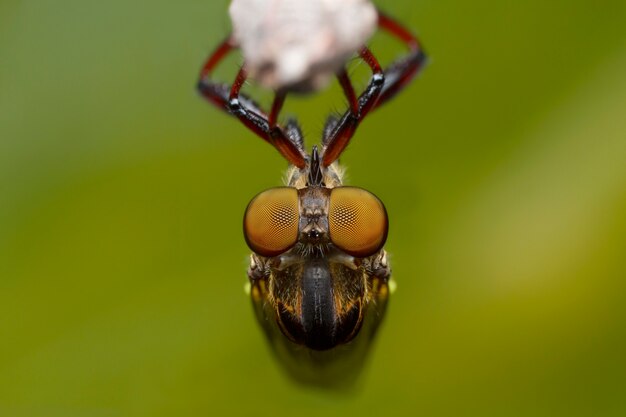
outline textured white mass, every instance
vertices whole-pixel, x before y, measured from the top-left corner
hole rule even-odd
[[[365,44],[376,29],[377,21],[377,11],[369,0],[232,0],[229,11],[232,21],[234,39],[241,48],[249,75],[262,85],[272,89],[284,88],[301,91],[312,91],[324,87],[335,73],[361,46]]]

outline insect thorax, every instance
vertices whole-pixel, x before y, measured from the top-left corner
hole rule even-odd
[[[299,189],[306,188],[309,184],[310,165],[307,165],[304,169],[300,169],[290,164],[285,176],[285,185]],[[344,169],[336,162],[325,168],[321,168],[323,186],[327,188],[334,188],[343,185]]]

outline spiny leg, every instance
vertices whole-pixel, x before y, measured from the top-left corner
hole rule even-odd
[[[368,85],[361,95],[356,100],[356,95],[345,69],[339,70],[338,77],[339,81],[349,102],[349,108],[338,121],[328,136],[324,138],[324,152],[322,160],[322,166],[328,166],[335,161],[347,146],[360,122],[375,105],[379,95],[383,87],[385,78],[381,67],[377,60],[367,47],[362,47],[359,53],[361,57],[370,67],[373,73]]]
[[[340,119],[333,123],[333,129],[325,130],[324,143],[325,147],[323,159],[323,166],[327,166],[334,162],[345,149],[355,132],[358,125],[369,112],[378,107],[393,97],[405,87],[415,76],[422,67],[426,58],[419,41],[412,33],[390,17],[379,11],[378,26],[404,42],[409,49],[408,54],[390,64],[383,73],[378,62],[371,52],[365,46],[360,52],[360,56],[370,67],[373,73],[370,83],[366,89],[357,100],[352,84],[344,67],[336,74],[340,84],[349,103],[349,109]]]
[[[223,111],[230,112],[229,105],[232,87],[224,83],[215,81],[211,79],[211,75],[220,62],[223,61],[228,54],[237,47],[230,35],[216,48],[206,61],[200,72],[197,88],[202,95],[210,102]],[[258,104],[247,96],[241,95],[239,99],[247,109],[259,114],[263,114]],[[237,79],[241,78],[239,73]],[[243,77],[242,83],[246,80]]]
[[[379,10],[378,13],[378,26],[403,42],[409,48],[409,53],[395,61],[386,68],[385,73],[385,84],[378,100],[375,105],[376,108],[383,104],[394,96],[399,92],[415,77],[426,61],[426,56],[417,37],[398,22],[393,19]]]
[[[305,167],[306,163],[304,154],[297,143],[292,142],[281,126],[276,124],[277,116],[284,102],[285,96],[285,92],[281,91],[276,93],[270,116],[266,116],[257,106],[252,108],[247,107],[245,102],[246,96],[242,95],[240,91],[247,77],[245,67],[242,67],[239,72],[232,86],[229,94],[228,107],[229,111],[234,115],[248,128],[275,147],[290,163],[301,169]]]
[[[209,77],[217,66],[236,46],[231,36],[228,36],[213,52],[207,59],[200,72],[197,88],[206,99],[217,107],[223,110],[227,110],[227,93],[230,89],[226,84],[214,82]]]
[[[223,83],[214,81],[209,77],[215,68],[236,46],[233,42],[231,36],[224,40],[207,60],[200,73],[200,78],[198,84],[198,89],[205,98],[219,108],[234,115],[247,127],[264,140],[272,145],[292,164],[300,168],[304,168],[306,164],[304,153],[300,148],[298,143],[293,143],[290,138],[277,123],[278,116],[285,99],[285,92],[281,91],[276,94],[269,117],[262,111],[259,105],[246,95],[239,93],[247,77],[245,67],[241,68],[231,88]]]

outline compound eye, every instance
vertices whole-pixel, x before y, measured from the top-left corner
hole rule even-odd
[[[382,248],[386,239],[388,228],[388,219],[384,205],[375,195],[363,189],[355,187],[338,187],[331,190],[328,219],[329,223],[329,232],[332,243],[345,252],[356,257],[366,257],[372,255]]]
[[[261,256],[270,257],[278,255],[288,250],[297,243],[299,216],[299,201],[297,189],[289,187],[277,187],[262,192],[252,199],[247,208],[244,217],[244,236],[250,249]]]

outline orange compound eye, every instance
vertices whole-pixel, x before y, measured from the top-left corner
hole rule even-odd
[[[388,228],[388,219],[384,205],[375,195],[363,189],[355,187],[337,187],[332,190],[330,195],[329,214],[328,213],[330,239],[334,245],[349,254],[356,257],[366,257],[372,255],[382,248],[386,240]]]
[[[244,217],[244,236],[250,249],[261,256],[270,257],[278,255],[288,250],[297,243],[299,218],[299,197],[296,189],[289,187],[277,187],[262,192],[252,199],[247,208]]]

